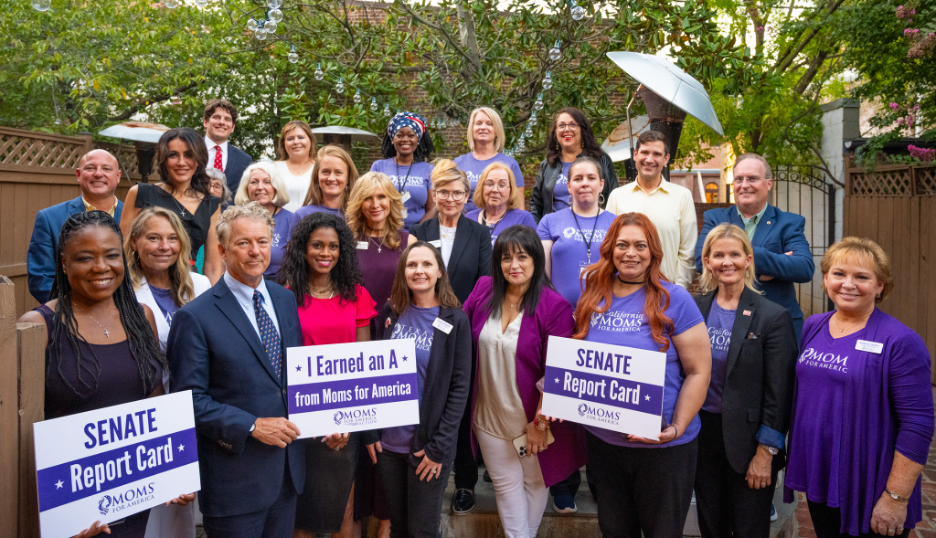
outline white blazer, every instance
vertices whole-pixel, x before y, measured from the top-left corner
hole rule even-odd
[[[170,327],[160,309],[144,276],[140,286],[136,291],[137,300],[141,304],[145,304],[153,311],[156,322],[158,338],[161,350],[165,353],[167,345],[167,341]],[[211,285],[209,279],[203,275],[192,272],[191,276],[193,283],[195,297],[210,289]]]

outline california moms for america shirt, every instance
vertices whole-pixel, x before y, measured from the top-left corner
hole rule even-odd
[[[432,189],[430,177],[434,167],[430,163],[414,161],[411,165],[397,165],[392,158],[375,161],[372,165],[370,171],[381,172],[388,176],[391,181],[404,198],[404,206],[407,213],[404,219],[404,229],[407,231],[421,220],[425,214],[429,193]]]
[[[645,287],[624,297],[613,296],[611,307],[606,312],[592,316],[586,341],[625,346],[653,351],[660,351],[660,344],[653,340],[651,329],[644,314],[646,296]],[[666,364],[663,403],[663,417],[666,424],[671,423],[677,398],[685,378],[671,337],[682,333],[700,323],[704,323],[704,319],[694,300],[686,290],[665,280],[661,284],[670,294],[670,305],[664,313],[673,320],[675,328],[667,337],[670,343],[666,353]],[[656,445],[627,441],[626,434],[592,426],[585,426],[590,432],[609,444],[637,448],[660,448],[688,443],[696,437],[700,428],[700,420],[697,414],[680,437],[670,442]]]
[[[591,252],[591,263],[597,262],[600,257],[600,246],[616,216],[612,213],[603,210],[597,217],[585,217],[573,215],[571,207],[544,216],[538,225],[538,234],[541,240],[549,240],[553,242],[550,255],[552,266],[551,280],[557,291],[575,308],[582,291],[580,280],[582,269],[589,265],[588,250],[589,245]]]

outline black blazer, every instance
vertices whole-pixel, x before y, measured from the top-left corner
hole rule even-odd
[[[424,449],[426,454],[433,462],[446,464],[454,460],[459,426],[467,404],[471,379],[472,355],[472,336],[468,316],[459,308],[440,307],[439,317],[454,326],[448,334],[438,328],[434,329],[429,363],[419,412],[420,418],[415,434],[412,451],[409,455],[410,463],[417,467],[421,459],[411,454]],[[378,340],[391,340],[398,317],[392,310],[389,301],[378,318]],[[380,440],[381,430],[365,431],[364,440],[367,445]]]
[[[461,303],[465,302],[480,277],[490,275],[492,259],[492,243],[490,231],[487,227],[462,215],[457,223],[455,240],[449,262],[447,266],[448,277],[456,296]],[[438,241],[440,237],[440,227],[438,215],[413,227],[409,230],[410,234],[423,241]]]
[[[232,196],[236,194],[238,188],[244,172],[249,165],[252,164],[252,157],[241,150],[229,144],[228,148],[229,152],[226,169],[224,171],[228,186]]]
[[[740,298],[730,340],[722,399],[722,418],[724,443],[730,465],[738,473],[745,474],[759,444],[758,435],[763,426],[765,436],[780,440],[786,436],[791,414],[793,384],[798,348],[792,318],[788,310],[745,288]],[[699,310],[707,320],[717,290],[695,297]],[[774,457],[774,469],[782,468],[784,457]]]

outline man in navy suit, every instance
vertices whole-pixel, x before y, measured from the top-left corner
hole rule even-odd
[[[229,538],[283,537],[292,536],[298,494],[302,491],[305,478],[304,446],[296,441],[300,430],[287,419],[286,348],[302,345],[296,301],[294,295],[278,284],[262,279],[270,261],[270,247],[275,221],[257,202],[225,209],[218,227],[219,248],[228,269],[216,285],[176,312],[167,342],[167,354],[171,367],[173,392],[192,390],[197,435],[201,486],[199,501],[207,536]]]
[[[40,210],[37,214],[27,253],[27,281],[30,294],[41,304],[48,302],[55,274],[55,264],[60,262],[55,258],[61,227],[70,216],[84,211],[99,210],[107,212],[119,222],[124,204],[114,195],[122,174],[117,159],[106,150],[98,149],[89,152],[80,158],[76,172],[77,180],[81,193],[78,198]]]
[[[238,113],[234,105],[225,99],[212,99],[205,106],[203,116],[203,124],[206,133],[205,140],[209,156],[208,167],[219,169],[225,174],[229,189],[231,193],[236,193],[244,171],[252,162],[252,158],[241,150],[229,144],[228,140],[235,129]]]
[[[733,185],[736,207],[705,211],[703,228],[697,241],[695,252],[696,271],[703,272],[701,255],[705,239],[710,230],[720,224],[728,222],[745,229],[754,247],[754,264],[758,286],[764,290],[766,298],[786,308],[792,315],[798,341],[803,323],[803,313],[797,300],[794,284],[809,282],[813,279],[815,267],[809,244],[804,234],[805,218],[799,215],[782,211],[768,204],[768,198],[773,182],[770,166],[762,156],[755,154],[743,154],[737,158],[733,171],[734,175]]]

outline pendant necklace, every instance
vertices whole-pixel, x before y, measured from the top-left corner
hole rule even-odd
[[[384,246],[382,239],[378,238],[377,239],[374,244],[378,246],[377,247],[378,254],[382,252],[382,246]],[[374,236],[370,236],[371,239],[374,240]]]
[[[103,330],[104,333],[106,338],[109,338],[109,331],[107,327],[103,325],[99,322],[89,313],[87,313],[88,317]],[[81,311],[80,308],[79,311]]]

